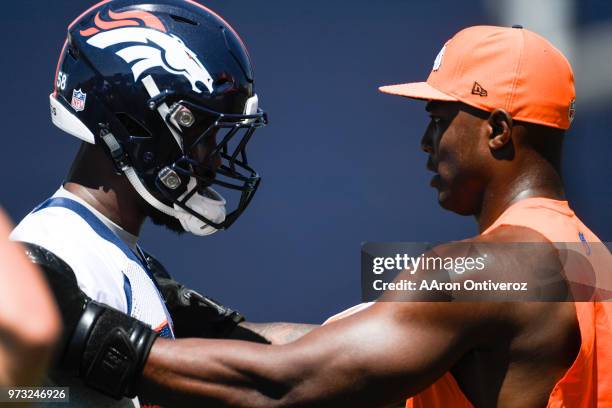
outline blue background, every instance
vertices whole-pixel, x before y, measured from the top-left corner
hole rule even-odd
[[[340,1],[208,1],[204,3],[229,20],[245,40],[255,63],[256,87],[261,106],[269,112],[272,124],[256,133],[250,145],[250,160],[263,177],[262,187],[248,210],[230,230],[206,238],[176,235],[147,223],[140,244],[158,257],[178,279],[238,309],[253,321],[274,320],[317,322],[360,301],[360,243],[364,241],[441,241],[461,239],[477,233],[473,219],[445,212],[437,204],[435,192],[428,186],[431,175],[425,168],[426,156],[419,150],[419,140],[429,120],[421,103],[377,93],[378,85],[425,79],[442,44],[459,29],[474,24],[495,24],[480,1],[376,2],[362,0]],[[3,80],[3,142],[0,148],[1,202],[15,222],[59,188],[80,143],[51,125],[47,97],[52,88],[55,66],[68,23],[93,2],[59,1],[22,1],[3,4],[1,41],[4,59],[0,69]],[[606,105],[580,112],[566,141],[564,174],[570,203],[585,223],[604,240],[612,241],[612,172],[609,162],[612,110]],[[604,2],[581,2],[580,24],[612,14]]]

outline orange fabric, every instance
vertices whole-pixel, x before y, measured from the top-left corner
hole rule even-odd
[[[575,113],[574,104],[575,96],[573,72],[569,63],[562,53],[544,38],[526,29],[489,26],[473,26],[460,31],[444,45],[437,57],[427,82],[383,86],[379,89],[383,92],[417,99],[450,101],[460,101],[474,107],[490,112],[497,108],[502,108],[509,112],[514,119],[564,129],[568,129]]]
[[[550,395],[547,408],[569,408],[612,407],[612,302],[576,302],[575,307],[581,335],[581,346],[576,359],[563,378],[558,381]],[[566,202],[542,198],[530,198],[518,202],[507,209],[483,234],[487,233],[503,225],[523,226],[536,230],[552,242],[580,242],[579,234],[583,234],[587,242],[602,242],[576,216]],[[451,373],[447,372],[439,380],[417,395],[407,400],[405,408],[473,407],[460,389]]]

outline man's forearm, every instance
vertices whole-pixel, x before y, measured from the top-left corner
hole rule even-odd
[[[311,324],[287,323],[283,322],[271,323],[255,323],[246,321],[240,323],[239,326],[254,332],[265,338],[272,344],[278,344],[276,345],[286,344],[295,341],[319,326]]]
[[[401,336],[374,336],[362,341],[367,333],[388,333],[400,329],[378,318],[378,314],[372,314],[371,318],[351,319],[318,328],[297,341],[284,345],[264,345],[240,341],[196,339],[165,340],[160,338],[153,345],[145,366],[141,387],[137,387],[137,394],[148,399],[158,401],[161,405],[182,406],[264,407],[268,408],[297,406],[322,408],[344,406],[363,407],[384,406],[401,399],[410,391],[411,377],[405,378],[403,371],[396,366],[404,357],[398,358],[388,350],[395,349],[402,351],[399,355],[411,355],[395,343],[389,344],[389,338],[400,338],[402,342],[410,343]],[[415,387],[421,386],[418,381],[412,381]]]
[[[260,407],[271,408],[277,406],[291,389],[292,378],[283,369],[283,364],[278,364],[279,350],[275,347],[239,341],[202,340],[198,339],[183,339],[172,341],[158,339],[153,346],[144,370],[140,394],[149,399],[172,406],[177,405],[184,407],[205,405],[209,406]]]

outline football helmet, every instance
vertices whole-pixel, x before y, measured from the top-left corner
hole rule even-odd
[[[229,24],[214,12],[192,0],[105,0],[91,7],[69,25],[68,34],[57,65],[54,90],[50,97],[52,121],[56,126],[88,143],[101,144],[119,173],[125,175],[137,193],[152,207],[179,220],[184,230],[199,235],[206,235],[229,227],[248,206],[260,183],[260,178],[247,162],[246,147],[256,129],[267,124],[267,116],[258,106],[251,60],[243,41]],[[235,196],[234,210],[226,212],[226,199],[215,188]]]

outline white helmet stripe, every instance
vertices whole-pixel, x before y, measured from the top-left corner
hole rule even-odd
[[[183,146],[182,139],[181,135],[176,132],[171,126],[169,126],[165,119],[169,112],[169,109],[166,103],[163,103],[158,106],[157,110],[161,117],[163,121],[171,132],[181,151],[184,151]],[[160,91],[152,77],[149,75],[141,79],[144,85],[151,98],[152,98],[160,94]],[[178,124],[171,118],[173,124],[178,128]]]

